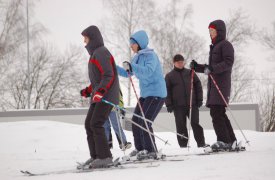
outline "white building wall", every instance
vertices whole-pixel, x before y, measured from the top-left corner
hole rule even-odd
[[[80,109],[64,109],[42,110],[26,110],[12,111],[0,112],[0,123],[3,122],[28,121],[45,120],[57,121],[61,122],[79,124],[84,125],[85,118],[87,113],[87,108],[82,108]],[[260,131],[260,121],[259,108],[257,104],[231,104],[230,107],[234,116],[240,127],[244,130],[251,130]],[[160,113],[155,120],[154,131],[168,131],[162,128],[156,125],[170,129],[175,130],[175,124],[174,115],[166,112],[166,107],[163,107]],[[202,107],[200,110],[200,123],[204,129],[213,129],[212,122],[208,108]],[[233,128],[237,130],[238,128],[229,111],[226,112],[233,126]],[[122,123],[124,128],[131,131],[131,123],[127,121]],[[126,108],[133,113],[134,108]],[[125,115],[130,118],[133,116],[129,113]]]

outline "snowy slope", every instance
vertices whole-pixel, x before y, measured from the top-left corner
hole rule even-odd
[[[186,160],[179,162],[160,162],[160,166],[156,167],[147,168],[143,165],[136,168],[86,173],[53,175],[36,177],[25,177],[18,171],[23,170],[29,170],[35,172],[44,172],[56,170],[65,170],[75,168],[75,161],[85,161],[88,157],[88,148],[86,144],[86,136],[83,126],[47,121],[25,121],[27,122],[0,123],[0,180],[7,180],[13,179],[18,180],[33,179],[53,180],[98,179],[102,180],[107,179],[117,180],[128,177],[129,180],[142,179],[171,179],[175,180],[180,179],[220,179],[246,179],[257,179],[261,180],[266,179],[275,180],[274,166],[275,162],[275,133],[266,133],[250,131],[243,131],[251,142],[251,146],[247,148],[247,152],[238,153],[222,154],[207,156],[196,156],[192,155],[186,156],[181,156]],[[189,154],[202,152],[202,149],[196,148],[192,135],[191,144],[192,148],[190,150],[178,148],[176,138],[173,133],[158,133],[159,136],[170,141],[171,146],[165,145],[161,142],[157,141],[158,148],[162,150],[166,154]],[[206,142],[211,143],[215,141],[215,135],[213,130],[205,131]],[[123,156],[123,152],[118,149],[116,140],[112,152],[114,157]],[[132,132],[126,132],[128,140],[132,142]],[[236,130],[237,138],[242,139],[241,134]]]

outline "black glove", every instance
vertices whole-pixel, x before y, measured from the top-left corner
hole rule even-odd
[[[124,61],[123,64],[123,68],[128,72],[132,72],[132,68],[131,64],[127,61]]]
[[[168,113],[172,113],[174,110],[173,106],[168,106],[167,109]]]
[[[198,107],[200,108],[202,106],[203,102],[202,101],[198,101],[197,104]]]
[[[86,97],[86,98],[91,96],[91,92],[90,92],[88,87],[86,87],[86,88],[81,90],[80,93],[81,96]]]
[[[194,60],[192,60],[190,64],[190,68],[195,70],[198,65],[198,63]]]
[[[205,64],[204,70],[204,74],[208,75],[213,72],[213,68],[210,66]]]

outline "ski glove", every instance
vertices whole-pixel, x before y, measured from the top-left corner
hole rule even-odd
[[[190,68],[195,70],[198,65],[198,63],[194,60],[192,60],[192,61],[189,66],[190,66]]]
[[[132,68],[131,64],[127,61],[124,61],[123,64],[123,68],[129,73],[130,72],[131,73],[132,72]]]
[[[205,64],[204,70],[204,74],[208,75],[213,72],[213,68],[210,66]]]
[[[85,87],[87,88],[81,90],[80,93],[80,95],[86,98],[91,96],[92,88],[90,85],[89,87]]]
[[[94,96],[93,97],[93,101],[96,102],[101,102],[102,98],[103,98],[103,94],[99,92],[96,92]]]
[[[173,106],[168,106],[167,109],[168,113],[172,113],[174,109]]]

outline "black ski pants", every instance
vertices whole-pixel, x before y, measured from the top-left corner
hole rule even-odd
[[[142,108],[145,115],[145,118],[153,122],[160,111],[164,103],[164,98],[149,96],[151,97],[142,98],[142,96],[139,100],[140,103]],[[135,148],[139,151],[143,150],[147,150],[149,152],[154,152],[155,150],[150,138],[150,134],[139,127],[133,124],[132,128],[134,139]],[[134,122],[140,125],[146,129],[146,126],[144,120],[133,115],[132,119]],[[134,113],[140,116],[142,116],[142,114],[138,105],[138,103],[135,108],[135,109]],[[147,123],[148,126],[151,133],[152,132],[153,133],[152,123]],[[156,148],[155,140],[154,136],[152,136],[153,142]]]
[[[233,143],[236,139],[234,132],[229,119],[228,118],[226,114],[226,111],[225,106],[221,105],[210,105],[210,114],[212,118],[213,126],[217,137],[217,141],[221,141],[225,143]]]
[[[112,157],[105,134],[105,130],[103,126],[109,115],[113,107],[111,105],[101,102],[97,102],[99,103],[95,103],[91,104],[85,121],[85,126],[87,137],[88,144],[91,158],[98,159],[103,159],[108,157]]]
[[[182,134],[187,137],[188,137],[188,133],[186,125],[187,117],[189,117],[189,108],[185,106],[177,106],[175,107],[174,108],[174,114],[175,118],[176,126],[177,133]],[[203,129],[200,125],[199,122],[199,109],[197,106],[193,106],[192,109],[191,126],[193,131],[194,137],[197,143],[197,147],[201,147],[205,145],[205,141]],[[177,136],[178,143],[180,147],[187,147],[188,140],[179,136]]]

